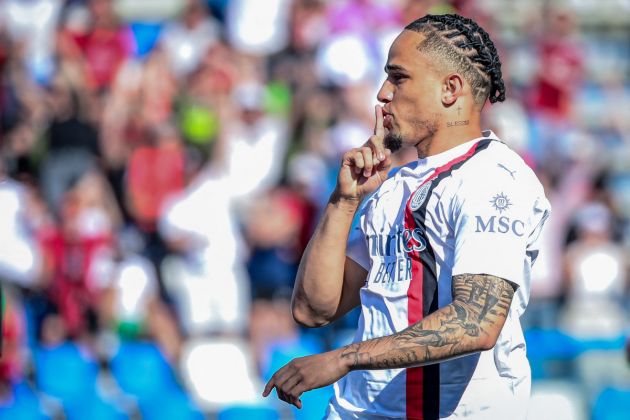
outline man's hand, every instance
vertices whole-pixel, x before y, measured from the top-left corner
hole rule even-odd
[[[295,405],[298,409],[302,409],[302,403],[300,397],[304,392],[323,387],[332,384],[344,376],[349,372],[349,367],[346,359],[341,356],[340,349],[328,352],[294,359],[275,373],[266,385],[262,396],[267,397],[275,386],[279,398],[288,403]]]
[[[390,156],[392,152],[384,147],[385,128],[383,126],[383,112],[380,106],[376,104],[375,109],[376,119],[374,133],[369,139],[363,147],[350,150],[344,154],[341,168],[338,177],[336,195],[342,199],[359,201],[366,195],[372,192],[377,188],[386,180],[391,161]]]

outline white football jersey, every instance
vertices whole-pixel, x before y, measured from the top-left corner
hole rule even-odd
[[[521,158],[488,130],[484,136],[441,153],[403,166],[366,200],[359,213],[358,225],[350,234],[346,255],[368,270],[368,277],[360,292],[361,314],[354,342],[358,342],[399,332],[452,301],[451,276],[467,273],[492,275],[506,279],[518,285],[506,322],[493,349],[449,361],[418,368],[379,370],[360,370],[351,372],[335,384],[335,394],[328,408],[328,418],[370,418],[449,419],[465,417],[484,418],[524,418],[530,391],[530,368],[526,358],[525,343],[519,317],[524,312],[529,298],[531,269],[538,252],[538,239],[543,225],[550,213],[550,205],[536,176]]]

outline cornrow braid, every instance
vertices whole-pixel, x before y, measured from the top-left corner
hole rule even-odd
[[[472,20],[455,14],[446,14],[444,15],[427,15],[407,25],[404,29],[424,34],[425,38],[418,46],[419,51],[436,53],[436,56],[448,65],[454,66],[467,80],[471,84],[476,102],[483,104],[487,98],[492,103],[505,101],[505,86],[502,78],[501,63],[496,49],[487,32]]]

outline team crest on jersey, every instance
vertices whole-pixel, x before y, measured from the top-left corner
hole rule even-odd
[[[414,194],[411,200],[410,205],[411,210],[414,211],[418,210],[422,205],[426,199],[432,183],[431,180],[420,187]]]

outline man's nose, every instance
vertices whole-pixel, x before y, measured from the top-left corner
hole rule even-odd
[[[390,83],[386,80],[385,80],[382,85],[377,95],[377,99],[379,102],[386,103],[391,102],[393,98],[393,91],[391,83]]]

